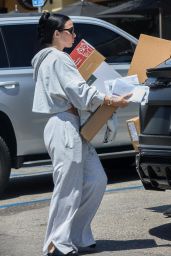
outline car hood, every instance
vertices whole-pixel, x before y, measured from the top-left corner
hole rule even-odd
[[[33,73],[33,78],[36,82],[37,78],[38,72],[40,66],[43,61],[47,56],[47,55],[53,51],[53,48],[51,47],[47,47],[49,48],[45,48],[38,52],[33,58],[31,62],[32,65],[34,70]]]

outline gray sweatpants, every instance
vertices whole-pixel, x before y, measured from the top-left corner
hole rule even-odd
[[[49,245],[52,241],[57,249],[66,254],[74,249],[77,250],[77,246],[81,246],[84,247],[95,243],[94,240],[91,229],[90,224],[100,204],[106,187],[107,179],[99,158],[93,146],[81,138],[79,132],[79,117],[67,112],[63,112],[57,114],[49,119],[44,131],[44,138],[45,144],[52,161],[54,171],[53,172],[54,189],[50,205],[49,216],[43,251],[44,255],[47,255]]]

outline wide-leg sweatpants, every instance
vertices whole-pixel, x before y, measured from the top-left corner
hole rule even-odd
[[[92,220],[100,204],[106,187],[107,179],[99,158],[93,146],[81,138],[79,131],[79,117],[67,112],[63,112],[57,114],[49,119],[44,131],[44,138],[45,144],[52,161],[53,167],[53,175],[54,189],[50,205],[48,222],[43,251],[44,255],[47,255],[49,246],[51,242],[63,253],[66,254],[74,249],[77,250],[77,246],[85,247],[94,243],[95,244],[90,225]]]

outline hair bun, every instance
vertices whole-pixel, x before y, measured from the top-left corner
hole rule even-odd
[[[41,18],[43,20],[48,20],[48,19],[50,15],[50,13],[46,11],[47,12],[43,12]]]

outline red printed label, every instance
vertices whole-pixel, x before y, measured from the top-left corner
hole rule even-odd
[[[96,49],[84,40],[81,40],[80,42],[74,49],[71,53],[70,55],[71,57],[74,61],[78,69],[82,64],[91,54],[91,53]]]

